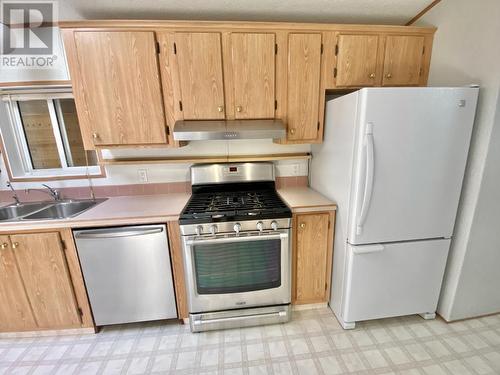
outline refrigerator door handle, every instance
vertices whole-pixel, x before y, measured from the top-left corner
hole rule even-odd
[[[365,138],[364,145],[366,157],[366,163],[365,186],[363,196],[362,204],[359,217],[358,216],[356,234],[359,235],[362,233],[362,229],[367,216],[368,210],[372,196],[373,189],[374,173],[374,148],[373,127],[373,123],[367,123],[365,131]]]
[[[353,254],[359,255],[360,254],[365,254],[379,252],[383,251],[385,249],[383,245],[379,244],[374,245],[354,246],[352,246],[352,250]]]

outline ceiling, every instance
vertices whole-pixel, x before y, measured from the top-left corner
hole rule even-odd
[[[200,20],[233,20],[266,21],[317,22],[342,23],[403,24],[408,21],[429,4],[432,0],[59,0],[59,20],[97,19],[177,19]]]

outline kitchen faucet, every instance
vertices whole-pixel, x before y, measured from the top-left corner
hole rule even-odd
[[[12,186],[10,182],[11,181],[7,181],[6,186],[12,191],[13,195],[12,197],[15,201],[16,205],[19,205],[21,203],[19,198],[16,192]]]
[[[60,193],[59,191],[53,188],[46,184],[42,184],[42,186],[46,188],[48,190],[34,189],[27,189],[26,192],[29,193],[34,190],[46,193],[50,195],[55,201],[57,201],[61,200]]]

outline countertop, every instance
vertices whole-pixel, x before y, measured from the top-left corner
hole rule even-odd
[[[157,223],[177,220],[180,213],[190,197],[189,193],[171,193],[173,194],[142,195],[111,197],[102,203],[75,217],[66,219],[47,220],[25,221],[2,222],[0,225],[0,233],[25,230],[51,229],[54,228],[77,228],[93,226],[128,225]],[[9,203],[5,202],[2,206]]]
[[[292,212],[302,212],[321,211],[336,210],[337,207],[335,203],[309,187],[298,187],[296,188],[287,188],[279,189],[278,193],[287,204],[291,208]]]
[[[170,193],[172,194],[142,195],[113,197],[75,217],[66,219],[22,221],[2,222],[0,226],[0,233],[6,233],[17,231],[37,230],[67,228],[75,228],[120,225],[151,224],[177,220],[180,213],[190,197],[189,193]],[[302,188],[287,188],[279,189],[278,193],[293,212],[308,212],[313,211],[336,210],[336,205],[331,201],[312,189],[304,187]],[[12,202],[0,202],[1,207]]]

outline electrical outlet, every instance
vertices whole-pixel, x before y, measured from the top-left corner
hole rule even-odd
[[[148,182],[148,178],[147,169],[139,169],[138,171],[138,175],[139,181],[144,183]]]
[[[292,165],[293,176],[298,176],[300,171],[300,165],[296,163]]]

